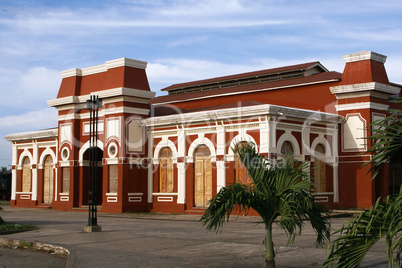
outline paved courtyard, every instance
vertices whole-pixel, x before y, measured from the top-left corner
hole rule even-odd
[[[20,223],[30,223],[41,228],[37,230],[0,236],[0,238],[16,239],[27,241],[48,243],[66,248],[71,252],[68,262],[68,267],[262,267],[264,250],[263,240],[265,231],[258,217],[240,217],[231,219],[229,223],[225,225],[222,232],[217,234],[213,231],[207,232],[198,221],[201,216],[193,215],[129,214],[98,214],[98,223],[102,228],[102,232],[96,233],[84,233],[83,229],[87,222],[87,212],[63,212],[50,210],[19,208],[12,208],[5,206],[1,215],[5,221]],[[313,230],[307,224],[301,236],[297,237],[294,244],[288,246],[286,236],[278,226],[274,226],[274,242],[276,250],[276,259],[277,267],[321,267],[328,254],[325,248],[314,248],[315,236]],[[362,267],[388,267],[387,263],[384,242],[374,247],[366,258]],[[349,218],[333,218],[332,223],[334,228],[339,228]],[[29,257],[23,257],[20,264],[25,263],[24,267],[39,267],[29,262]],[[3,249],[0,253],[2,259],[11,258]],[[55,263],[47,267],[59,267]],[[5,267],[19,267],[10,265]]]

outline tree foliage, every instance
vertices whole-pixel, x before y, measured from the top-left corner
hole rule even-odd
[[[359,267],[365,256],[374,244],[378,242],[381,238],[385,237],[389,267],[401,267],[402,231],[402,187],[398,195],[378,198],[375,204],[369,209],[362,212],[339,230],[334,233],[340,234],[337,239],[333,241],[330,247],[330,253],[324,265],[326,267]],[[371,165],[368,172],[373,171],[373,179],[377,176],[381,168],[402,149],[402,122],[400,116],[401,110],[391,110],[392,115],[382,120],[373,122],[370,126],[370,130],[372,134],[368,139],[372,141],[373,145],[368,149],[366,153],[376,153],[366,165]],[[396,259],[394,261],[394,255],[396,255]]]
[[[232,149],[247,169],[252,184],[248,185],[237,183],[223,187],[210,201],[209,205],[201,219],[205,227],[209,230],[214,230],[218,232],[229,219],[231,214],[247,214],[250,208],[254,209],[261,217],[265,225],[266,233],[266,263],[270,263],[271,267],[274,267],[274,250],[272,246],[272,226],[275,220],[288,236],[288,242],[292,243],[296,237],[301,231],[305,222],[309,221],[317,235],[316,245],[322,245],[330,236],[328,212],[325,208],[315,202],[312,193],[312,184],[308,178],[308,167],[306,163],[296,162],[289,158],[275,162],[269,160],[257,153],[254,144],[249,143],[236,146]]]

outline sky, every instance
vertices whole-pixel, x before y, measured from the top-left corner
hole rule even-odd
[[[45,101],[56,98],[61,80],[60,71],[76,68],[83,68],[101,64],[109,60],[125,57],[148,62],[147,74],[151,89],[161,95],[160,89],[178,83],[319,60],[328,70],[342,72],[345,65],[341,56],[365,50],[370,50],[387,56],[386,67],[390,81],[402,84],[402,1],[398,0],[329,0],[297,0],[79,0],[59,1],[51,0],[0,0],[0,166],[11,167],[11,144],[3,138],[7,134],[57,127],[57,109],[48,106]]]

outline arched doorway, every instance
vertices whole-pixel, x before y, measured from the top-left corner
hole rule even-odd
[[[174,188],[174,184],[173,163],[172,157],[173,155],[172,150],[168,147],[166,147],[161,150],[159,164],[159,192],[164,193],[172,193]]]
[[[196,149],[195,153],[194,180],[194,201],[195,207],[207,207],[209,199],[212,199],[212,170],[210,152],[209,148],[205,145],[201,145]]]
[[[47,204],[52,203],[53,197],[53,184],[54,178],[53,173],[54,175],[53,168],[53,160],[52,158],[49,154],[45,159],[44,164],[44,168],[43,187],[43,203]]]
[[[326,192],[326,174],[325,153],[325,149],[323,145],[322,144],[318,144],[315,148],[315,152],[314,173],[314,181],[315,191],[318,192]]]
[[[103,152],[100,148],[96,147],[95,149],[95,153],[94,153],[97,165],[96,171],[97,177],[96,185],[97,197],[97,205],[101,205],[103,200],[103,170],[102,166]],[[83,156],[84,166],[82,184],[82,205],[88,205],[89,187],[89,155],[91,150],[89,148],[84,152]]]

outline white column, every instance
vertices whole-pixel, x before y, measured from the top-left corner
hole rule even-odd
[[[270,143],[269,138],[269,125],[268,121],[264,121],[260,123],[260,145],[259,152],[262,153],[268,153],[269,151],[269,147]],[[269,117],[268,119],[265,120],[269,120]]]
[[[333,162],[333,186],[334,192],[333,201],[335,202],[339,202],[339,198],[338,181],[338,134],[338,125],[335,125],[334,128],[335,129],[333,132],[332,138],[333,144],[332,142]]]
[[[306,122],[302,129],[302,153],[303,157],[305,157],[307,155],[312,155],[311,150],[315,150],[312,148],[310,148],[310,130],[311,130],[309,122]],[[304,161],[305,158],[303,158]]]
[[[17,175],[17,157],[18,149],[16,144],[14,143],[12,143],[12,169],[11,173],[12,177],[11,188],[11,200],[15,200],[16,198],[16,193]]]
[[[38,145],[36,141],[34,141],[33,144],[33,153],[32,155],[33,163],[31,163],[36,165],[36,168],[32,168],[32,198],[31,200],[35,201],[37,200],[38,190],[38,158],[39,160],[38,153]]]
[[[151,129],[149,129],[148,132],[148,159],[150,160],[148,164],[148,188],[148,203],[153,203],[153,194],[152,196],[153,190],[153,162],[154,164],[153,158],[154,160],[153,151],[153,137]]]
[[[217,171],[217,192],[219,192],[221,188],[226,186],[226,174],[225,161],[224,159],[222,160],[216,161]],[[217,126],[217,150],[216,155],[224,156],[225,155],[226,143],[226,135],[225,130],[223,126]]]
[[[185,204],[186,200],[186,164],[185,162],[179,162],[181,163],[177,163],[178,185],[178,192],[177,203],[180,204]],[[186,137],[185,133],[183,129],[179,129],[178,132],[178,153],[177,157],[184,159],[183,161],[186,161]]]
[[[56,160],[53,167],[55,172],[54,183],[54,201],[57,201],[58,197],[57,186],[57,173],[58,175],[57,168],[58,157],[59,149],[59,145],[57,137],[55,140],[56,152]]]
[[[269,121],[268,126],[268,137],[269,144],[268,142],[269,149],[269,153],[277,153],[276,142],[276,118],[268,118]]]

